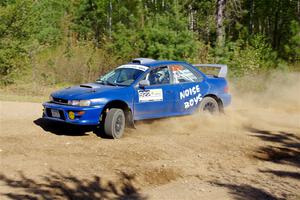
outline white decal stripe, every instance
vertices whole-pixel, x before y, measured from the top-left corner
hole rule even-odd
[[[120,66],[116,69],[123,68],[128,68],[140,70],[142,71],[146,71],[149,67],[142,65],[124,65]]]

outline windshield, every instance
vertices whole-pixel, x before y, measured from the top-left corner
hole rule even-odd
[[[101,84],[112,85],[128,86],[130,85],[145,71],[143,70],[132,68],[125,68],[121,67],[123,68],[118,68],[110,72],[99,78],[96,82]]]

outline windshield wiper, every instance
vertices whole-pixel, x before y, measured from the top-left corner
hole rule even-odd
[[[107,81],[101,80],[97,80],[96,83],[104,85],[107,85],[116,86],[117,84]]]
[[[102,80],[96,80],[96,83],[100,84],[105,85],[105,82]]]
[[[96,83],[104,85],[119,86],[129,86],[125,84],[116,83],[113,83],[106,80],[107,81],[101,80],[97,80]]]
[[[116,83],[112,83],[112,82],[107,81],[105,82],[107,85],[116,86],[118,85]]]

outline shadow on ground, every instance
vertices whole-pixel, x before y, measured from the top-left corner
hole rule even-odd
[[[267,162],[271,162],[283,166],[289,166],[291,170],[292,167],[296,169],[292,171],[286,170],[262,169],[259,169],[258,172],[267,175],[275,176],[281,178],[286,178],[288,182],[288,180],[300,180],[300,173],[296,170],[300,165],[300,138],[295,134],[281,131],[277,132],[262,130],[250,127],[244,127],[249,132],[251,136],[258,138],[261,140],[265,141],[264,146],[260,146],[254,153],[254,158]],[[236,182],[230,182],[226,183],[217,180],[211,183],[217,186],[226,188],[230,190],[230,194],[232,194],[234,199],[239,200],[276,200],[287,199],[287,197],[291,197],[293,199],[298,199],[298,194],[293,194],[287,190],[283,190],[279,188],[275,188],[273,184],[267,184],[269,185],[262,184],[257,180],[251,180],[255,185]],[[295,187],[291,181],[291,188]],[[259,185],[264,188],[257,187]],[[285,184],[289,184],[286,181]],[[268,188],[268,191],[264,190]]]
[[[245,128],[251,133],[251,136],[256,137],[260,139],[269,143],[269,145],[263,146],[258,149],[254,157],[260,160],[271,162],[282,165],[287,165],[298,168],[300,167],[300,138],[295,134],[282,131],[276,132],[275,133],[270,131],[257,129],[248,127]],[[293,179],[300,180],[300,173],[296,171],[281,170],[265,169],[263,170],[261,169],[258,171],[262,173],[274,175],[281,178],[288,178]]]
[[[260,147],[256,153],[255,157],[261,160],[272,162],[280,164],[291,165],[291,166],[300,167],[300,138],[295,134],[281,131],[277,133],[274,133],[270,131],[262,130],[248,127],[247,130],[252,134],[251,136],[259,138],[270,143],[270,145]]]
[[[273,174],[280,177],[286,177],[295,179],[299,179],[300,181],[300,173],[296,172],[291,172],[279,170],[258,170],[263,173],[268,173]]]
[[[27,199],[61,199],[92,200],[99,199],[120,200],[124,200],[128,199],[133,200],[143,200],[147,199],[135,185],[135,176],[121,172],[119,175],[119,181],[114,182],[110,181],[104,183],[99,176],[95,176],[91,179],[81,179],[69,174],[65,175],[52,170],[49,174],[42,177],[41,182],[27,177],[23,173],[19,173],[19,179],[13,179],[8,177],[3,174],[0,174],[0,181],[1,183],[18,192],[9,192],[0,194],[10,199],[16,200]]]
[[[82,126],[69,124],[60,122],[52,121],[42,118],[40,118],[33,121],[37,126],[41,127],[44,131],[52,133],[56,135],[75,136],[87,136],[89,132],[90,133],[93,133],[102,138],[108,139],[110,137],[108,137],[104,134],[103,129],[95,126],[86,126],[88,125]]]
[[[257,188],[250,185],[244,184],[239,185],[235,184],[227,184],[216,182],[214,182],[212,183],[218,186],[223,187],[230,189],[230,192],[236,200],[246,200],[244,199],[251,200],[280,200],[282,199],[278,198],[267,192],[262,189]]]

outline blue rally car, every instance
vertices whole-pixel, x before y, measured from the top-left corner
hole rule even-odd
[[[127,64],[122,65],[101,77],[95,82],[66,88],[55,92],[50,95],[50,100],[43,104],[44,110],[43,117],[50,120],[54,120],[79,125],[101,125],[106,135],[113,138],[120,138],[123,134],[126,125],[134,125],[134,121],[138,120],[158,118],[191,114],[197,111],[207,111],[213,113],[222,111],[224,107],[230,104],[231,100],[231,96],[228,92],[228,86],[225,78],[227,74],[227,65],[204,64],[192,65],[185,62],[177,61],[163,61],[144,58],[138,58]],[[200,71],[200,67],[212,67],[220,69],[218,75],[207,75]]]

